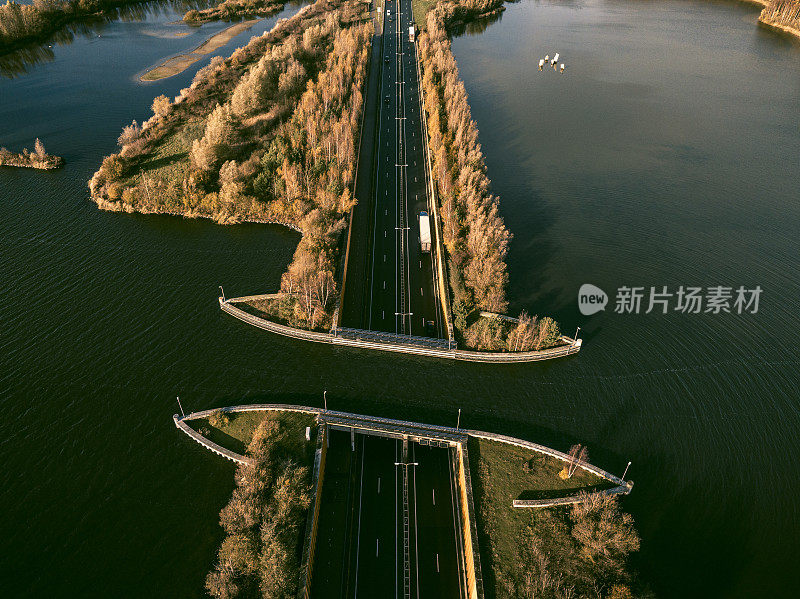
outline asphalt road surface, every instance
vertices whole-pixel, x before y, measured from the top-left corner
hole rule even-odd
[[[454,487],[449,465],[449,449],[422,447],[410,442],[404,456],[402,441],[358,434],[351,442],[350,434],[336,431],[330,437],[318,530],[312,589],[312,597],[340,598],[404,597],[406,591],[414,598],[460,598],[462,592],[457,521],[453,496]],[[403,487],[404,470],[407,471],[406,492]],[[408,516],[407,531],[404,526],[404,514]],[[408,510],[404,512],[404,496]]]
[[[426,163],[415,43],[409,41],[409,28],[413,18],[410,0],[386,2],[383,34],[375,36],[370,76],[365,103],[365,117],[356,194],[359,204],[353,216],[353,228],[342,317],[344,326],[409,335],[443,337],[438,296],[435,291],[431,253],[421,250],[419,216],[422,211],[431,213],[426,182]],[[372,160],[366,155],[370,148]]]

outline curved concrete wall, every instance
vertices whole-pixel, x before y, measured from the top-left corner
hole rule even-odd
[[[562,357],[578,353],[581,348],[581,344],[566,336],[560,338],[566,345],[539,351],[519,352],[482,352],[456,349],[452,350],[420,347],[411,345],[372,342],[339,337],[331,334],[305,330],[275,323],[248,313],[233,305],[245,298],[233,298],[226,300],[220,297],[219,303],[222,310],[249,324],[280,335],[310,341],[400,353],[466,361],[490,363],[510,363],[531,362]],[[251,298],[262,298],[270,296],[247,296]]]

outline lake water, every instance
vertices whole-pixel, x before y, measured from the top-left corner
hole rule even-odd
[[[800,487],[794,465],[800,456],[798,272],[800,43],[755,25],[758,9],[745,4],[663,0],[647,3],[598,1],[583,3],[523,2],[509,6],[499,21],[453,42],[502,211],[515,237],[509,257],[512,308],[557,315],[570,335],[579,324],[586,345],[578,357],[544,364],[499,366],[451,363],[317,346],[265,334],[223,314],[216,307],[219,284],[229,296],[274,290],[297,241],[297,234],[272,226],[223,227],[175,218],[105,213],[89,202],[86,183],[126,123],[147,118],[155,94],[175,95],[210,57],[175,78],[143,85],[135,77],[163,57],[193,48],[223,23],[177,39],[179,11],[164,10],[106,24],[99,34],[79,35],[40,60],[17,60],[28,71],[0,81],[0,145],[18,149],[41,137],[49,151],[68,160],[61,172],[0,169],[0,291],[5,299],[0,310],[0,442],[4,464],[0,479],[3,589],[8,596],[198,597],[221,537],[217,515],[233,488],[233,467],[191,442],[171,425],[178,394],[187,410],[269,400],[320,406],[324,388],[331,407],[453,425],[460,406],[464,426],[513,434],[564,449],[581,440],[597,465],[620,474],[630,459],[635,489],[624,505],[633,513],[644,541],[635,565],[662,597],[793,597],[800,519],[795,503]],[[757,315],[615,315],[613,293],[621,286],[762,286]],[[612,295],[608,310],[587,318],[577,313],[577,288],[589,281]],[[560,51],[567,72],[537,72],[538,57]],[[275,22],[270,18],[217,52],[226,54]]]

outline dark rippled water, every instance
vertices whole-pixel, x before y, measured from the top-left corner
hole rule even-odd
[[[580,324],[586,344],[579,357],[545,364],[500,367],[449,363],[315,346],[268,335],[223,315],[216,307],[217,284],[230,295],[274,289],[298,239],[295,233],[267,226],[219,227],[207,222],[100,212],[88,201],[85,183],[126,122],[147,117],[151,97],[185,88],[196,69],[158,84],[137,84],[135,75],[164,56],[193,47],[216,28],[182,39],[163,37],[170,13],[106,25],[101,38],[78,36],[72,45],[55,46],[53,60],[30,65],[28,74],[0,81],[0,144],[17,149],[41,137],[50,151],[67,157],[66,169],[51,173],[0,169],[0,307],[0,420],[3,589],[8,596],[198,597],[220,537],[216,517],[232,489],[232,467],[187,440],[171,426],[178,394],[187,410],[244,402],[279,401],[319,405],[325,387],[331,407],[452,424],[459,406],[465,426],[511,433],[564,449],[577,440],[587,443],[594,462],[620,474],[629,459],[636,490],[626,501],[644,538],[638,566],[663,597],[794,597],[800,519],[794,501],[800,490],[794,462],[800,457],[798,398],[798,179],[800,84],[800,44],[754,25],[757,11],[745,4],[658,1],[511,4],[501,20],[479,35],[463,35],[454,44],[496,190],[515,238],[509,259],[513,308],[557,314],[569,334]],[[576,306],[577,287],[589,281],[612,293],[619,285],[761,285],[764,292],[758,315],[579,316]],[[563,75],[537,72],[534,58],[560,51],[569,70]],[[227,54],[268,22],[219,51]]]

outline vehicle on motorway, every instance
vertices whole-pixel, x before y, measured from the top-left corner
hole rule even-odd
[[[409,41],[413,43],[415,40],[415,26],[412,24],[409,28]]]
[[[390,58],[387,54],[387,56],[385,56],[385,63],[389,63],[390,62]]]
[[[429,217],[426,211],[421,211],[419,215],[420,235],[420,240],[421,250],[424,252],[431,252],[431,239]]]
[[[436,336],[435,325],[434,321],[429,320],[425,320],[425,330],[426,336]]]
[[[390,96],[388,95],[386,95],[384,101],[387,104],[391,103],[390,102]]]

